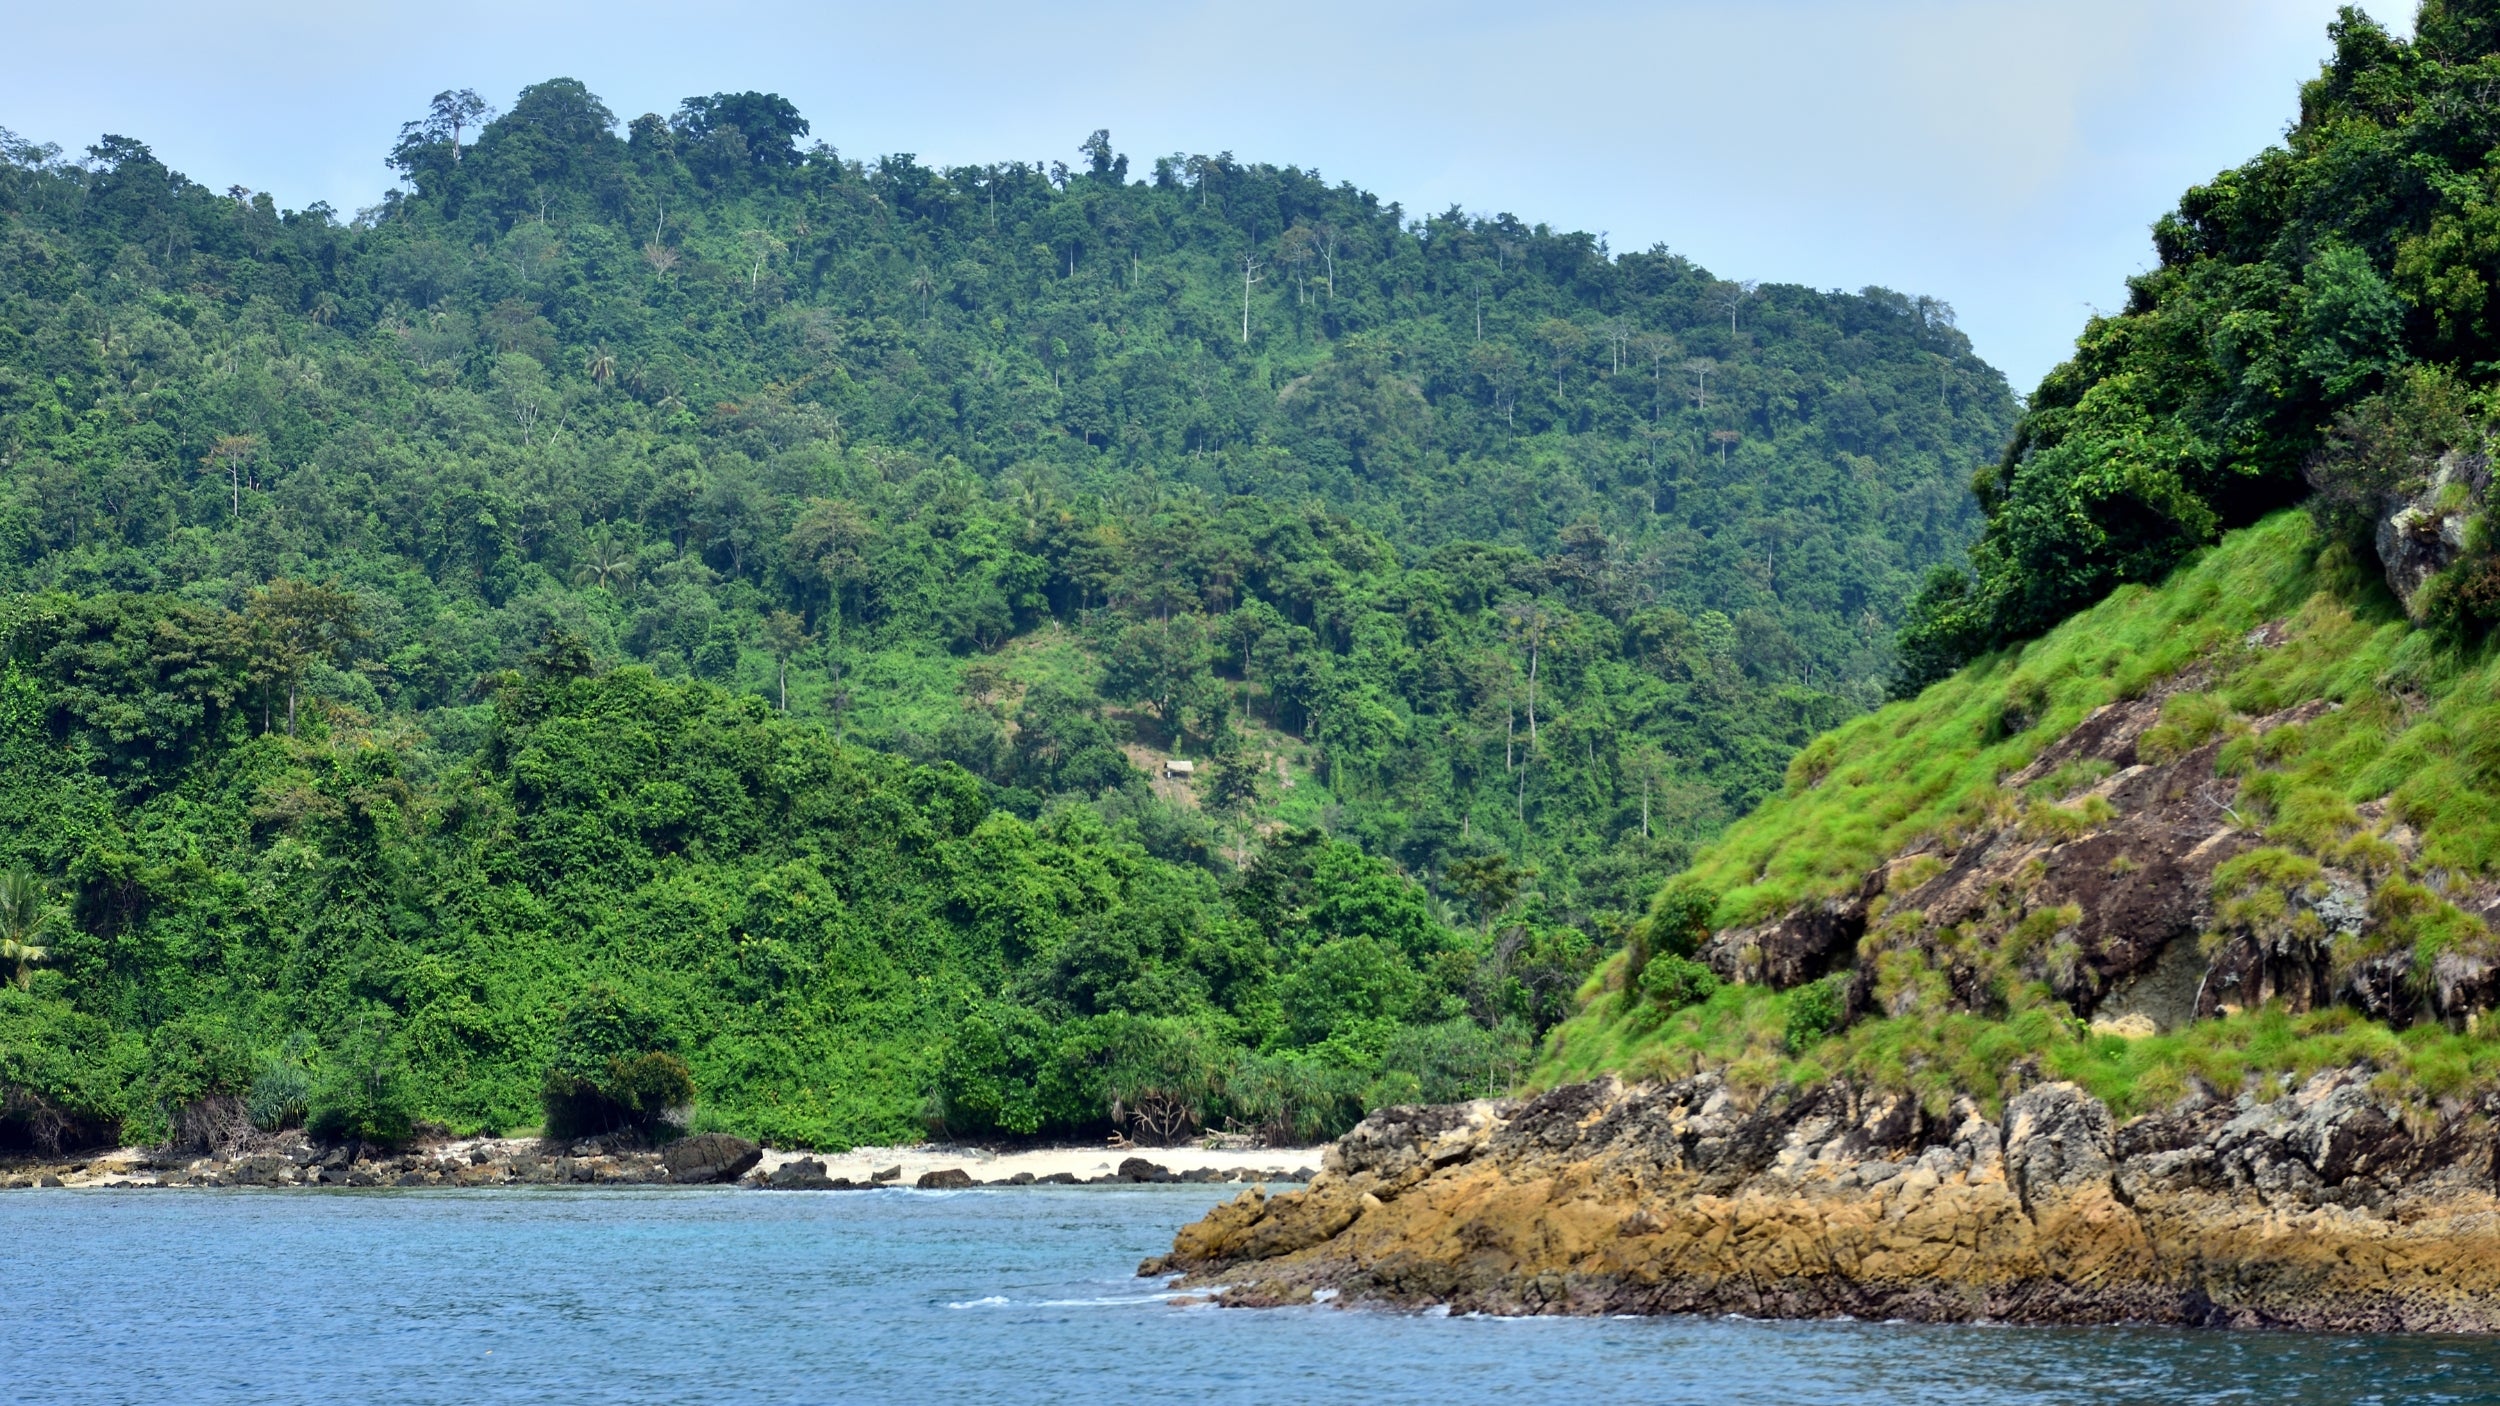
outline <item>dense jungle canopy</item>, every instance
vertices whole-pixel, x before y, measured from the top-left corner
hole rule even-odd
[[[1631,254],[1507,215],[1415,214],[1315,172],[1197,154],[1132,163],[1096,132],[1074,158],[954,168],[843,157],[773,94],[716,94],[622,124],[579,82],[531,86],[499,117],[472,93],[444,93],[388,154],[404,184],[352,218],[196,185],[120,135],[78,157],[0,132],[0,864],[13,984],[0,991],[0,1139],[193,1136],[220,1107],[387,1138],[416,1118],[502,1129],[560,1116],[645,1122],[692,1083],[698,1122],[793,1142],[1230,1125],[1307,1138],[1386,1098],[1451,1097],[1505,1081],[1663,873],[1766,792],[1807,738],[1880,700],[1907,599],[1979,529],[1965,486],[2013,431],[2013,397],[1931,299],[1724,281],[1663,248]]]

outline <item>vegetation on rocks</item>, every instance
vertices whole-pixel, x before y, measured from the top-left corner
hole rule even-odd
[[[1784,790],[1702,849],[1647,922],[1684,931],[1699,892],[1711,908],[1703,956],[1734,984],[1705,1001],[1592,998],[1643,991],[1644,933],[1597,978],[1536,1077],[1540,1086],[1610,1068],[1663,1076],[1719,1064],[1756,1089],[1840,1076],[1916,1091],[1933,1107],[1963,1092],[1992,1102],[2041,1077],[2073,1078],[2123,1114],[2355,1063],[2375,1069],[2383,1091],[2443,1109],[2500,1081],[2500,935],[2500,652],[2492,638],[2500,554],[2490,507],[2495,361],[2472,256],[2493,140],[2486,74],[2500,56],[2500,27],[2482,6],[2432,2],[2407,42],[2348,9],[2287,144],[2193,192],[2155,230],[2162,266],[2135,280],[2128,310],[2094,322],[2031,403],[2000,470],[1978,485],[1990,519],[1967,576],[1936,576],[1903,635],[1904,699],[1819,736],[1790,762]]]

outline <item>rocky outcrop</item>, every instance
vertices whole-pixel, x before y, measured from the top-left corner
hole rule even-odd
[[[260,1146],[228,1156],[195,1156],[183,1151],[131,1149],[67,1161],[20,1164],[0,1173],[0,1187],[36,1186],[49,1176],[56,1184],[140,1187],[464,1187],[561,1184],[656,1185],[678,1181],[661,1153],[638,1147],[618,1147],[596,1138],[568,1142],[493,1138],[463,1139],[399,1149],[317,1144],[290,1136],[262,1138]]]
[[[2374,543],[2390,590],[2417,622],[2423,618],[2424,589],[2432,577],[2453,564],[2466,548],[2468,525],[2487,495],[2492,470],[2485,456],[2451,451],[2436,461],[2425,478],[2415,478],[2410,485],[2415,491],[2391,495],[2385,502],[2375,530]]]
[[[784,1164],[752,1184],[768,1190],[832,1190],[865,1189],[863,1185],[846,1178],[838,1179],[830,1177],[824,1162],[816,1158],[799,1158]]]
[[[2342,1070],[2260,1097],[2193,1097],[2160,1115],[2118,1122],[2103,1103],[2069,1083],[2034,1084],[1991,1119],[1966,1098],[1939,1113],[1908,1097],[1833,1084],[1749,1104],[1712,1074],[1663,1085],[1577,1084],[1525,1101],[1381,1110],[1342,1140],[1308,1188],[1273,1196],[1255,1188],[1178,1232],[1171,1253],[1140,1267],[1246,1307],[1308,1301],[1330,1290],[1343,1300],[1509,1314],[1701,1312],[1793,1317],[1848,1315],[1933,1321],[2136,1322],[2352,1330],[2500,1332],[2500,1221],[2489,1107],[2409,1120],[2370,1089],[2368,1070]]]
[[[703,1133],[680,1139],[662,1150],[661,1160],[672,1181],[685,1184],[732,1182],[744,1175],[761,1161],[764,1149],[755,1142],[723,1133]]]
[[[2407,874],[2421,840],[2377,801],[2356,810],[2370,843],[2395,861],[2376,876],[2324,866],[2281,893],[2266,924],[2233,917],[2215,884],[2225,864],[2266,844],[2263,823],[2243,812],[2239,778],[2216,766],[2225,745],[2313,722],[2337,705],[2315,699],[2262,716],[2230,718],[2198,734],[2164,722],[2167,701],[2207,682],[2192,671],[2141,697],[2104,705],[2002,782],[1984,818],[1895,855],[1863,876],[1852,893],[1805,904],[1773,920],[1717,932],[1697,954],[1725,979],[1782,988],[1845,972],[1848,1015],[1913,1015],[1940,985],[1954,1007],[1994,1015],[2011,981],[2043,981],[2079,1015],[2116,1034],[2156,1034],[2195,1019],[2274,1002],[2299,1012],[2341,1002],[2399,1026],[2430,1017],[2460,1025],[2500,1005],[2500,936],[2438,954],[2423,979],[2411,950],[2376,950],[2376,890],[2391,875]],[[2415,876],[2488,929],[2500,916],[2500,886],[2452,870]],[[2281,629],[2269,626],[2242,642],[2251,652],[2281,645]],[[1940,983],[1901,980],[1905,970],[1939,975]]]

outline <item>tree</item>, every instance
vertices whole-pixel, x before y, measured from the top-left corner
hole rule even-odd
[[[1479,342],[1470,354],[1471,369],[1486,383],[1492,407],[1503,416],[1506,426],[1515,426],[1514,414],[1517,401],[1520,360],[1517,351],[1506,342],[1498,340],[1490,342]]]
[[[40,882],[24,870],[0,871],[0,963],[9,964],[12,979],[22,990],[31,986],[32,968],[48,959],[50,949],[36,942],[47,915],[46,895]]]
[[[772,93],[751,91],[685,98],[673,125],[682,133],[698,142],[730,131],[736,133],[744,156],[759,165],[775,169],[796,166],[801,158],[796,143],[811,131],[810,124],[787,99]]]
[[[269,730],[267,698],[270,688],[283,686],[286,698],[286,732],[295,736],[300,693],[305,673],[314,662],[343,667],[371,636],[363,623],[364,605],[358,597],[333,585],[281,579],[253,593],[244,615],[252,638],[255,675],[264,692],[264,732]]]
[[[785,541],[792,573],[825,589],[833,636],[839,638],[845,588],[862,569],[873,534],[870,525],[854,503],[841,500],[811,499]]]
[[[203,463],[213,471],[221,471],[229,478],[232,495],[231,509],[240,516],[240,480],[243,467],[257,457],[261,447],[260,437],[250,434],[222,435],[203,458]]]
[[[1206,801],[1209,809],[1221,816],[1234,819],[1253,811],[1264,799],[1271,760],[1265,753],[1246,747],[1237,731],[1228,725],[1217,733],[1213,746],[1213,766],[1209,775]]]
[[[1444,873],[1452,890],[1475,905],[1488,934],[1494,920],[1516,900],[1524,885],[1535,877],[1535,871],[1515,866],[1506,855],[1496,853],[1453,861]]]
[[[1207,642],[1203,626],[1194,615],[1178,615],[1168,620],[1139,622],[1122,629],[1105,660],[1104,689],[1108,696],[1149,704],[1175,739],[1180,732],[1183,710],[1195,702],[1207,679]]]
[[[1538,743],[1538,718],[1536,707],[1540,660],[1549,635],[1562,617],[1539,600],[1508,603],[1499,612],[1509,625],[1514,640],[1524,648],[1526,655],[1526,712],[1532,750]]]
[[[751,293],[760,283],[760,276],[772,255],[786,250],[787,244],[769,231],[758,228],[744,231],[742,238],[753,260],[750,278]]]
[[[1698,357],[1686,360],[1683,368],[1693,377],[1695,406],[1697,410],[1707,410],[1708,378],[1719,367],[1714,358]]]
[[[789,659],[812,642],[813,637],[806,629],[802,617],[787,611],[773,611],[765,619],[762,630],[764,642],[776,660],[778,703],[778,710],[787,713],[787,670]]]
[[[1737,332],[1737,316],[1745,302],[1754,296],[1758,285],[1754,280],[1741,280],[1713,284],[1710,296],[1711,304],[1726,311],[1730,327],[1731,349]]]
[[[1080,152],[1088,158],[1089,169],[1092,175],[1115,182],[1124,181],[1128,167],[1127,157],[1114,153],[1107,129],[1096,129],[1080,147]]]
[[[637,568],[631,542],[611,522],[600,522],[584,534],[584,551],[574,570],[574,580],[579,584],[615,591],[631,583]]]
[[[450,164],[456,167],[463,157],[463,134],[492,122],[497,114],[472,88],[440,92],[432,99],[427,116],[404,124],[388,162],[405,174],[414,175],[432,152],[448,150]]]
[[[1669,772],[1670,760],[1665,751],[1653,741],[1644,739],[1635,742],[1627,749],[1624,759],[1626,769],[1639,778],[1641,783],[1641,833],[1645,840],[1651,836],[1651,803],[1654,786]]]
[[[542,1103],[550,1135],[566,1136],[627,1130],[650,1135],[693,1103],[696,1092],[689,1070],[674,1052],[675,1043],[656,1014],[612,985],[594,982],[565,1010],[557,1031],[553,1055],[542,1082]]]
[[[1578,325],[1561,318],[1547,318],[1537,328],[1537,337],[1548,348],[1548,366],[1555,379],[1555,394],[1558,400],[1564,395],[1564,377],[1576,363],[1587,336]]]
[[[1258,270],[1261,266],[1251,249],[1245,248],[1242,257],[1242,307],[1241,340],[1245,346],[1250,340],[1250,299],[1252,286],[1264,280]]]

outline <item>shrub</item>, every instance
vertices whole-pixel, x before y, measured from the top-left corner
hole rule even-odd
[[[1722,981],[1710,967],[1689,958],[1665,954],[1653,959],[1643,971],[1640,984],[1643,995],[1662,1010],[1670,1012],[1707,1001],[1719,990]]]
[[[1353,1072],[1308,1055],[1239,1053],[1225,1074],[1225,1097],[1230,1122],[1272,1146],[1305,1144],[1340,1135],[1362,1118],[1365,1102],[1405,1102],[1425,1099],[1422,1077],[1413,1076],[1414,1090],[1381,1090],[1383,1098],[1366,1099],[1367,1091]]]
[[[1363,1101],[1373,1107],[1400,1102],[1441,1104],[1497,1095],[1515,1081],[1532,1052],[1527,1027],[1513,1018],[1491,1029],[1462,1017],[1432,1025],[1402,1027],[1383,1049],[1379,1061],[1383,1072]]]
[[[628,1130],[648,1135],[671,1122],[694,1102],[696,1091],[690,1071],[674,1051],[657,1018],[610,987],[594,984],[566,1014],[559,1030],[554,1058],[542,1081],[541,1098],[548,1135],[563,1137]]]
[[[2106,798],[2090,794],[2072,806],[2043,801],[2033,802],[2024,812],[2022,828],[2032,838],[2057,842],[2071,841],[2105,825],[2115,818],[2115,809]]]
[[[1720,900],[1718,894],[1688,876],[1671,881],[1660,893],[1653,906],[1651,917],[1651,944],[1656,953],[1689,958],[1711,934],[1714,916]]]
[[[301,1066],[291,1060],[273,1059],[264,1063],[254,1078],[246,1098],[246,1109],[251,1122],[263,1131],[274,1132],[300,1121],[308,1115],[312,1089],[309,1077]]]
[[[1109,1057],[1103,1083],[1113,1124],[1130,1126],[1144,1139],[1168,1146],[1199,1125],[1221,1077],[1215,1047],[1198,1028],[1176,1019],[1113,1018],[1105,1027],[1127,1027]]]
[[[403,1064],[388,1038],[368,1025],[352,1032],[324,1067],[308,1096],[307,1130],[319,1141],[395,1145],[405,1142],[413,1129],[414,1111]]]
[[[1844,1011],[1842,988],[1848,977],[1846,973],[1838,973],[1796,988],[1790,992],[1784,1036],[1785,1044],[1791,1053],[1799,1052],[1828,1036],[1840,1026]]]
[[[1044,1115],[1039,1095],[1040,1073],[1051,1053],[1048,1029],[1038,1016],[1023,1007],[1004,1006],[971,1014],[961,1022],[940,1061],[936,1084],[936,1132],[975,1134],[995,1132],[1030,1135],[1042,1130]]]

